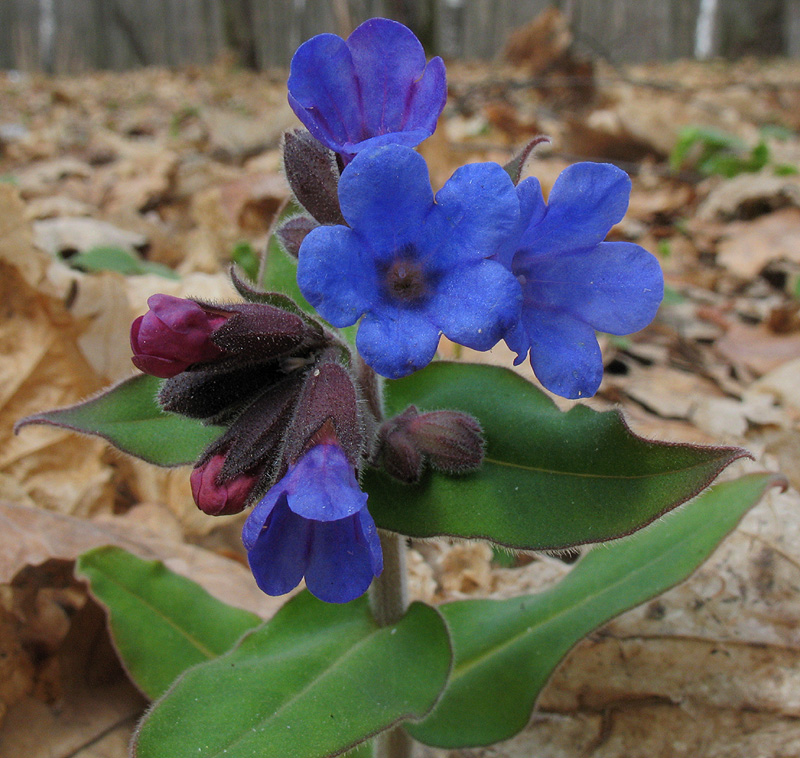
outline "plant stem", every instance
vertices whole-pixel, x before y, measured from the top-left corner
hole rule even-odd
[[[380,539],[383,556],[384,567],[381,575],[374,580],[369,591],[370,605],[373,615],[379,626],[387,626],[398,622],[405,612],[408,602],[405,550],[405,540],[401,535],[385,532],[380,532]]]
[[[396,623],[403,615],[408,605],[407,581],[405,551],[405,540],[401,535],[381,532],[380,537],[384,563],[383,573],[372,583],[369,592],[370,604],[373,616],[380,626],[386,626]],[[410,758],[413,750],[413,742],[406,732],[399,726],[378,735],[374,741],[374,758]]]

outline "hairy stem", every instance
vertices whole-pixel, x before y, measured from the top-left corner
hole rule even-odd
[[[380,532],[380,539],[383,556],[384,567],[381,575],[374,580],[369,591],[370,606],[373,615],[379,626],[386,626],[396,623],[404,614],[408,604],[405,550],[405,542],[402,536],[394,533]]]
[[[405,552],[405,539],[400,535],[381,532],[380,537],[383,552],[384,568],[382,573],[372,584],[369,591],[370,604],[373,615],[379,625],[384,626],[393,624],[400,620],[408,605],[408,597]],[[374,758],[410,758],[413,750],[412,740],[400,726],[376,736],[374,744]]]

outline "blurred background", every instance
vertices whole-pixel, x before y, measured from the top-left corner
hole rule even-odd
[[[579,49],[615,63],[694,57],[761,55],[800,55],[800,0],[526,0],[4,0],[0,5],[0,68],[71,74],[94,69],[122,70],[147,65],[173,66],[210,63],[224,52],[232,51],[243,66],[260,70],[287,65],[298,43],[325,30],[345,35],[360,22],[375,15],[393,18],[413,28],[430,53],[452,58],[491,59],[501,51],[509,33],[553,5],[566,16]]]

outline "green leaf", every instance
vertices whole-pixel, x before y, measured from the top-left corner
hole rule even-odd
[[[380,528],[420,538],[447,535],[488,540],[514,549],[531,550],[558,549],[584,543],[608,540],[633,532],[698,493],[712,481],[725,466],[747,453],[739,448],[684,445],[651,442],[633,434],[617,412],[598,413],[580,404],[563,414],[546,395],[513,371],[493,366],[440,362],[401,380],[386,383],[386,400],[390,416],[413,404],[421,410],[456,408],[475,416],[482,425],[487,442],[486,457],[480,471],[459,477],[428,472],[419,485],[401,486],[382,472],[370,470],[364,480],[371,514]]]
[[[455,652],[455,665],[449,684],[431,715],[420,723],[406,727],[415,738],[429,745],[452,748],[485,745],[509,738],[526,726],[537,697],[560,660],[583,636],[625,610],[642,603],[685,579],[700,565],[769,487],[786,483],[775,474],[756,474],[721,484],[669,516],[626,540],[589,552],[559,584],[540,594],[500,601],[478,600],[454,602],[440,607],[450,628]]]
[[[126,275],[156,274],[165,278],[176,280],[180,278],[178,274],[168,267],[154,262],[144,261],[130,252],[118,247],[108,247],[100,246],[72,256],[66,260],[69,266],[86,272],[113,271]]]
[[[257,254],[250,243],[244,240],[235,243],[231,253],[231,261],[240,267],[251,281],[257,281],[260,262]]]
[[[372,741],[369,742],[365,742],[350,750],[342,754],[346,758],[373,758],[374,752]]]
[[[159,697],[182,672],[193,665],[210,660],[230,650],[243,634],[261,623],[258,616],[216,600],[197,584],[168,570],[161,561],[145,561],[117,547],[100,547],[83,554],[76,562],[76,573],[89,580],[92,595],[108,609],[113,640],[127,670],[141,691],[151,699]]]
[[[288,602],[271,621],[243,638],[235,650],[185,673],[144,720],[134,740],[134,755],[140,758],[253,758],[320,757],[337,755],[401,720],[419,718],[430,711],[446,682],[451,667],[451,651],[447,631],[440,614],[432,608],[416,602],[396,625],[379,629],[370,614],[366,597],[344,605],[325,604],[305,592]]]
[[[155,400],[162,381],[152,376],[141,374],[121,382],[94,398],[76,405],[27,417],[17,424],[17,430],[29,424],[46,424],[102,437],[121,450],[151,463],[168,467],[192,463],[208,445],[224,431],[223,427],[202,425],[199,421],[162,411]]]
[[[297,284],[296,276],[297,262],[282,249],[277,239],[276,235],[272,234],[269,239],[264,260],[262,265],[260,286],[267,292],[278,292],[286,294],[300,306],[306,312],[316,314],[315,310],[303,296]],[[295,202],[289,202],[279,216],[275,224],[276,229],[281,222],[298,214],[302,209]]]

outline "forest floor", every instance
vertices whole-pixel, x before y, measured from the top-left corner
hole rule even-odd
[[[422,146],[437,187],[462,163],[479,160],[504,161],[537,133],[551,137],[526,167],[548,191],[559,172],[574,160],[611,160],[632,174],[631,209],[611,237],[638,242],[659,257],[669,286],[664,304],[651,327],[627,338],[602,338],[607,373],[592,408],[621,408],[633,429],[647,438],[745,446],[754,456],[732,470],[782,470],[793,486],[766,496],[693,578],[649,604],[620,616],[573,649],[543,693],[528,729],[502,746],[451,753],[460,756],[770,758],[800,754],[800,303],[800,63],[747,61],[736,64],[682,62],[621,68],[556,65],[545,71],[502,64],[455,64],[449,67],[450,100],[436,134]],[[225,274],[230,261],[262,250],[274,215],[289,193],[280,169],[280,134],[298,124],[286,102],[285,79],[236,71],[222,64],[204,69],[91,74],[67,79],[0,72],[0,492],[0,757],[5,758],[121,758],[145,703],[115,661],[101,613],[71,574],[73,558],[95,544],[123,544],[199,581],[213,594],[269,617],[281,604],[257,591],[242,560],[239,517],[207,518],[192,503],[186,469],[163,470],[119,456],[102,442],[39,426],[11,432],[20,417],[77,401],[132,373],[127,330],[154,291],[220,300],[234,296]],[[501,568],[486,545],[423,544],[410,550],[413,594],[429,601],[509,595],[544,588],[570,570],[566,562],[544,556]],[[115,247],[135,256],[142,273],[77,270],[82,254],[96,247]],[[511,365],[511,353],[499,346],[489,354],[461,353],[460,358]],[[173,279],[147,270],[150,263],[164,264],[180,275]],[[669,162],[679,144],[687,148],[680,166]]]

